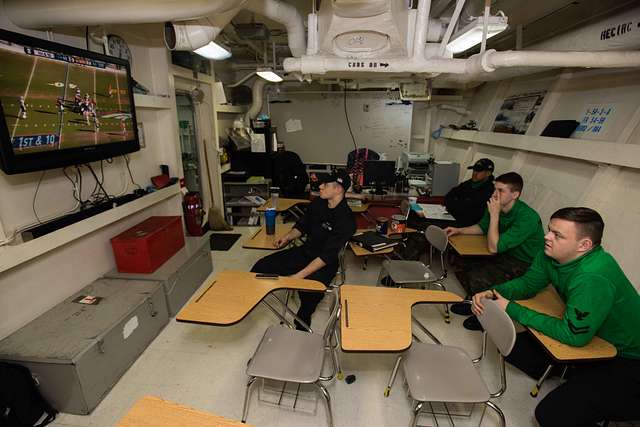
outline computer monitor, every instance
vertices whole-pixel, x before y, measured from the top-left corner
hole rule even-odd
[[[376,186],[375,194],[385,194],[383,187],[395,185],[396,176],[396,168],[395,161],[377,160],[365,161],[364,168],[364,185],[369,186]]]
[[[0,62],[2,69],[0,73],[0,167],[6,174],[16,174],[88,163],[140,150],[132,88],[133,82],[128,61],[4,30],[0,30]]]

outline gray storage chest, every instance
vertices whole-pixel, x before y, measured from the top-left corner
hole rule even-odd
[[[165,298],[160,284],[156,282],[107,279],[99,279],[4,339],[0,343],[0,360],[18,363],[29,368],[36,379],[43,395],[57,411],[75,414],[89,414],[169,321]],[[86,295],[90,295],[102,298],[97,305],[80,304],[74,301]]]
[[[112,278],[156,281],[162,283],[165,294],[170,316],[175,316],[178,312],[213,270],[209,240],[210,232],[198,237],[186,237],[184,247],[168,260],[154,272],[149,274],[125,273],[120,273],[115,269],[104,275],[105,278]]]

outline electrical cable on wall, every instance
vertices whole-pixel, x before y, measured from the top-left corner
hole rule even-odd
[[[131,181],[131,183],[135,185],[138,189],[142,189],[142,187],[134,180],[130,166],[129,161],[130,163],[129,157],[126,155],[124,155],[125,162]]]
[[[75,167],[78,178],[79,186],[78,192],[80,201],[81,201],[81,205],[80,208],[83,209],[84,207],[84,203],[86,203],[82,201],[82,174],[79,166],[77,164]]]
[[[99,184],[100,188],[105,196],[108,202],[109,199],[110,201],[110,197],[109,195],[104,188],[104,187],[100,181],[99,180],[95,172],[89,163],[85,164],[85,165],[90,171],[97,183]]]
[[[73,187],[73,196],[76,201],[82,205],[81,194],[79,194],[78,188],[78,184],[79,180],[77,174],[75,180],[71,178],[67,172],[66,167],[61,169],[64,175],[71,183]]]
[[[99,189],[99,185],[104,184],[104,178],[105,180],[104,171],[104,165],[102,159],[100,162],[101,175],[101,179],[97,182],[96,182],[92,191],[89,197],[92,201],[94,204],[104,200],[103,198],[99,196],[100,194],[97,190]]]
[[[43,170],[38,181],[32,202],[32,209],[35,216],[39,224],[41,224],[42,223],[36,211],[36,200],[39,189],[43,178],[47,170]]]
[[[343,101],[345,115],[349,131],[354,145],[354,148],[357,152],[357,146],[354,135],[352,131],[348,114],[347,105],[347,88],[345,83],[344,90],[344,103]]]

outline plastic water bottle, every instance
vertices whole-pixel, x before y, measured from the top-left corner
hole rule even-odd
[[[270,191],[271,193],[271,207],[275,209],[277,209],[277,205],[279,196],[279,188],[277,187],[271,187]]]
[[[268,208],[265,212],[265,221],[266,233],[267,235],[271,235],[275,234],[276,222],[276,217],[277,211],[273,208]]]

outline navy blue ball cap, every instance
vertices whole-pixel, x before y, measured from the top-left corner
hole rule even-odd
[[[346,171],[342,170],[337,170],[339,171],[334,172],[321,181],[325,183],[335,182],[341,185],[345,192],[350,188],[351,184],[351,179],[349,175]]]
[[[493,161],[487,158],[483,158],[478,160],[474,163],[474,165],[468,167],[467,169],[472,169],[475,171],[489,171],[493,172],[495,167]]]

